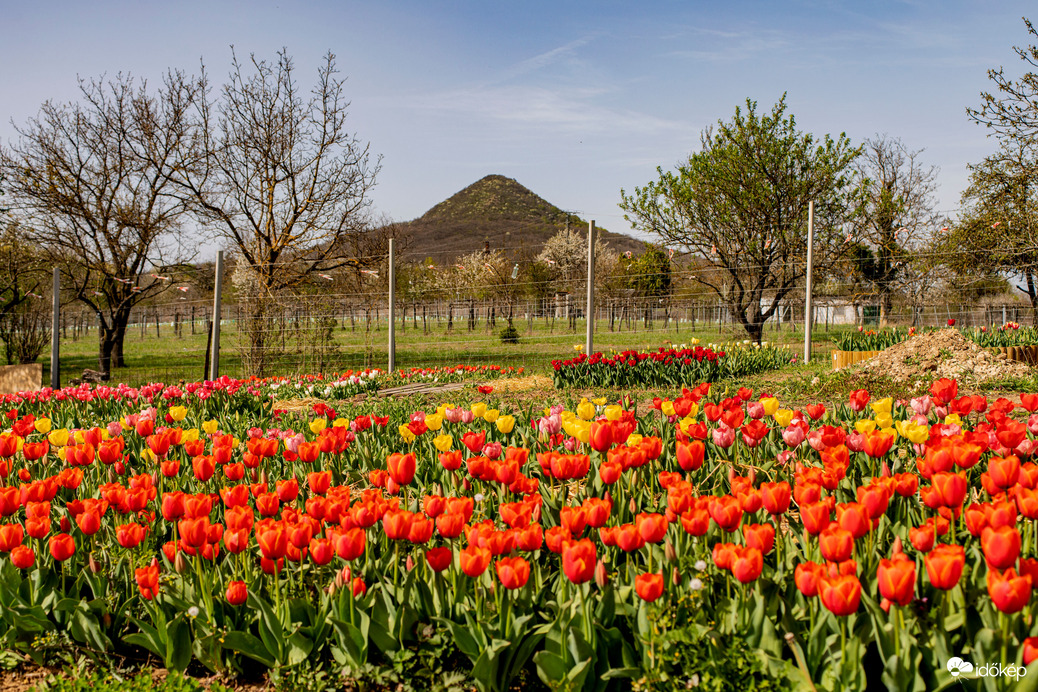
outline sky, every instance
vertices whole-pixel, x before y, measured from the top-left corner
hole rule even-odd
[[[618,206],[621,192],[655,180],[658,166],[669,170],[697,149],[703,128],[730,117],[750,97],[766,111],[784,94],[801,130],[817,135],[846,133],[856,144],[879,133],[899,138],[928,165],[938,166],[938,208],[954,215],[968,178],[967,165],[994,151],[996,143],[965,114],[991,86],[986,70],[1004,65],[1012,77],[1024,70],[1012,47],[1032,43],[1022,20],[1034,1],[924,0],[849,2],[806,0],[761,2],[623,1],[331,1],[253,0],[249,2],[116,0],[34,3],[0,0],[4,39],[0,44],[0,141],[7,143],[45,100],[68,101],[78,98],[77,80],[128,72],[157,84],[168,67],[194,72],[203,61],[213,81],[222,84],[230,68],[231,50],[272,60],[283,47],[294,57],[300,82],[310,88],[323,54],[333,52],[349,97],[351,129],[383,159],[373,198],[377,211],[398,222],[412,219],[487,174],[508,175],[557,206],[614,231],[631,232]]]

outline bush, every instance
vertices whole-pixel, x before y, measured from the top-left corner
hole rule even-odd
[[[503,344],[518,344],[520,340],[520,336],[518,330],[515,328],[510,319],[508,326],[501,332],[500,339]]]

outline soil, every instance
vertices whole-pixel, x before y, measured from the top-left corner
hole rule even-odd
[[[962,384],[977,384],[985,381],[1016,377],[1031,377],[1035,371],[1024,363],[1008,359],[1004,354],[997,354],[970,341],[953,329],[942,329],[931,333],[914,336],[901,343],[887,349],[856,366],[862,371],[886,376],[898,382],[929,381],[943,377],[956,379]]]

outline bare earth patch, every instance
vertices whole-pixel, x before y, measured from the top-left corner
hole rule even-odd
[[[918,335],[885,350],[860,365],[862,371],[883,375],[899,382],[910,382],[920,380],[931,380],[944,377],[956,379],[962,384],[1012,377],[1027,377],[1033,374],[1032,368],[1021,362],[1010,360],[1005,356],[981,347],[963,337],[956,329],[942,329],[932,333]]]

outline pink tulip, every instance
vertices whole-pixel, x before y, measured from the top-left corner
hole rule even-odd
[[[732,446],[735,440],[735,430],[723,424],[712,431],[712,438],[715,445],[726,449]]]
[[[807,438],[803,428],[797,425],[791,425],[782,432],[783,441],[790,447],[795,448],[797,447]]]
[[[845,445],[852,451],[857,452],[863,451],[865,443],[867,438],[864,434],[855,430],[847,433]]]

